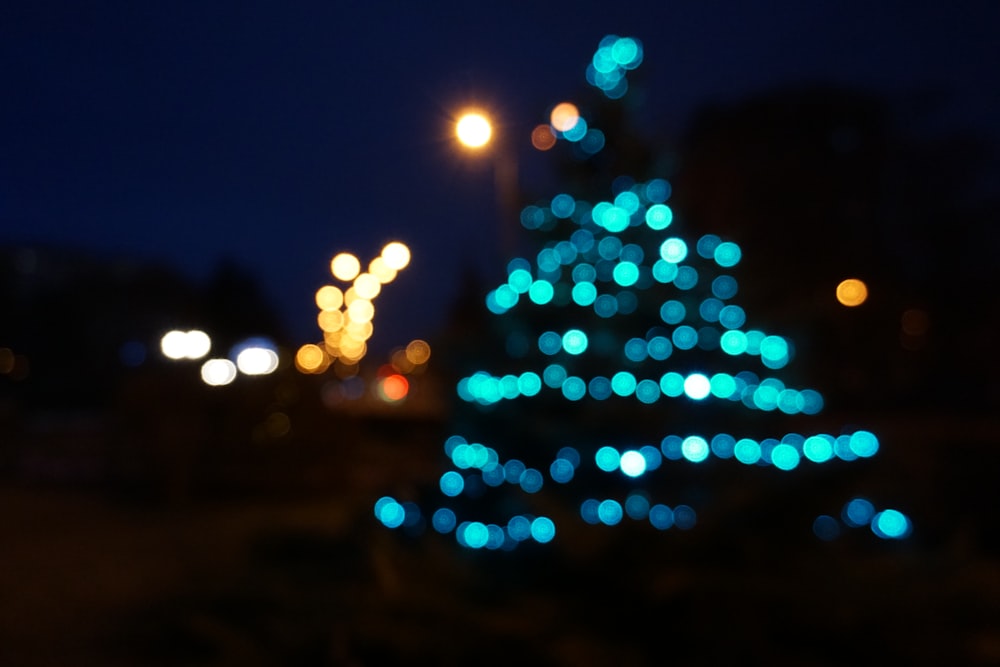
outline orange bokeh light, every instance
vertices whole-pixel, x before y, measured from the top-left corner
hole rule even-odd
[[[379,393],[384,400],[393,402],[401,400],[407,396],[409,389],[409,383],[405,377],[399,374],[394,374],[386,377],[381,380],[379,386]]]
[[[534,148],[540,151],[547,151],[555,146],[557,139],[550,125],[546,124],[540,124],[531,131],[531,143]]]
[[[836,289],[836,298],[843,306],[853,307],[861,305],[867,300],[868,294],[868,290],[866,284],[861,280],[854,278],[850,278],[839,283]]]
[[[573,104],[569,102],[563,102],[554,107],[550,115],[550,121],[553,128],[558,131],[565,132],[573,128],[579,120],[580,116],[578,108]]]

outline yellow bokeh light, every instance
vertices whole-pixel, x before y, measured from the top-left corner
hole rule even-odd
[[[397,274],[396,270],[388,266],[384,258],[380,256],[374,259],[369,265],[369,273],[376,277],[381,284],[386,284],[394,280]]]
[[[305,344],[299,348],[295,356],[295,365],[301,372],[308,373],[315,373],[322,372],[329,363],[329,358],[323,349],[317,345],[313,344]]]
[[[580,116],[578,108],[573,104],[569,102],[564,102],[557,105],[552,111],[550,115],[551,126],[558,131],[565,132],[573,128],[579,120]]]
[[[344,325],[344,316],[343,311],[335,310],[333,311],[321,311],[317,317],[317,322],[320,329],[325,332],[335,332],[340,330]]]
[[[456,134],[459,141],[465,146],[471,148],[480,148],[484,146],[489,142],[492,135],[492,128],[489,119],[483,114],[479,112],[466,112],[459,119],[456,125]]]
[[[410,373],[414,368],[414,364],[408,358],[404,349],[397,349],[391,354],[390,363],[394,370],[401,373]]]
[[[356,293],[360,298],[370,300],[376,297],[379,293],[381,289],[381,283],[375,276],[370,273],[362,273],[354,280],[353,287]]]
[[[868,290],[866,284],[861,280],[854,278],[846,279],[839,283],[836,289],[836,298],[843,306],[853,307],[861,305],[867,300],[868,294]]]
[[[374,329],[372,322],[368,321],[361,322],[351,321],[344,327],[344,332],[355,340],[367,340],[372,336]]]
[[[345,307],[349,307],[354,301],[360,298],[353,286],[344,291],[344,303]]]
[[[359,274],[361,265],[357,257],[350,253],[343,252],[336,255],[331,261],[331,273],[338,279],[344,281],[351,281]]]
[[[330,285],[325,285],[316,291],[315,300],[317,305],[321,310],[328,311],[333,311],[337,310],[343,305],[344,297],[342,290],[337,287]]]
[[[410,342],[407,346],[405,351],[406,357],[412,364],[417,365],[425,364],[429,360],[431,352],[430,345],[425,341],[417,339]]]
[[[406,244],[397,241],[388,243],[382,250],[381,256],[387,267],[395,271],[399,271],[407,266],[411,259],[411,253],[409,248]]]
[[[347,310],[347,314],[351,321],[356,322],[370,322],[374,316],[374,306],[370,300],[358,298],[351,303]]]

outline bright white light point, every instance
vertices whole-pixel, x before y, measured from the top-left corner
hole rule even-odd
[[[198,330],[185,331],[173,330],[163,336],[160,343],[162,353],[167,357],[174,360],[185,359],[199,359],[207,355],[211,348],[211,340],[205,332]]]
[[[204,383],[211,386],[220,386],[230,384],[235,378],[237,374],[236,365],[227,359],[209,359],[201,366],[201,377]]]
[[[623,453],[620,460],[620,467],[623,473],[630,477],[637,477],[641,475],[646,471],[647,465],[646,458],[639,452],[634,450],[630,450]]]
[[[382,249],[381,256],[387,268],[398,271],[404,268],[409,264],[411,257],[411,252],[407,245],[401,242],[391,242]]]
[[[360,262],[357,257],[352,254],[346,252],[337,254],[331,261],[331,273],[338,279],[344,281],[351,281],[360,273]]]
[[[701,400],[707,397],[711,389],[710,379],[701,373],[695,373],[688,376],[684,381],[684,393],[690,398],[696,400]]]
[[[237,356],[236,361],[236,365],[239,371],[247,375],[265,375],[273,372],[277,369],[279,360],[277,353],[272,349],[261,347],[248,347],[240,352]]]
[[[456,133],[459,140],[463,145],[472,148],[480,148],[489,142],[492,134],[492,129],[489,121],[482,113],[471,112],[463,115],[456,124]]]

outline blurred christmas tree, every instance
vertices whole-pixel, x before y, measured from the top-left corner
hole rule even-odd
[[[472,369],[457,383],[458,397],[470,407],[456,418],[456,432],[443,446],[451,466],[438,479],[443,501],[431,508],[385,496],[375,504],[375,515],[384,525],[416,533],[430,527],[469,548],[509,549],[526,542],[549,543],[567,520],[599,526],[641,521],[650,530],[694,528],[706,489],[706,473],[717,462],[737,471],[728,481],[755,473],[797,475],[804,467],[869,458],[880,448],[877,436],[866,430],[827,434],[813,425],[825,402],[787,367],[796,354],[792,340],[759,326],[738,302],[739,284],[735,276],[743,255],[739,244],[712,234],[685,237],[670,205],[671,185],[666,179],[611,176],[624,162],[655,164],[630,138],[616,154],[601,129],[591,127],[575,105],[566,102],[553,108],[549,124],[536,128],[531,139],[537,148],[563,141],[580,163],[566,192],[522,209],[520,224],[541,239],[535,256],[514,258],[507,264],[506,280],[486,295],[486,307],[493,316],[489,336],[477,342],[491,369]],[[643,61],[641,42],[611,35],[602,41],[587,70],[587,81],[614,102],[628,92],[628,74]],[[843,506],[842,519],[849,527],[869,526],[882,538],[902,538],[911,530],[908,518],[892,508],[879,511],[866,499],[856,497]],[[831,516],[819,516],[812,526],[818,537],[830,537],[842,524]],[[609,124],[622,124],[612,113]]]

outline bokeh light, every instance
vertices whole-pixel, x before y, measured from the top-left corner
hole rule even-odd
[[[188,359],[193,360],[201,359],[211,351],[211,340],[206,332],[199,330],[190,330],[186,331],[172,330],[163,335],[160,342],[161,352],[168,358],[174,360]]]
[[[381,257],[387,267],[395,271],[399,271],[408,266],[411,260],[411,251],[407,245],[399,241],[395,241],[387,244],[381,251]]]
[[[547,151],[555,146],[557,139],[550,125],[546,124],[539,124],[531,131],[531,143],[534,148],[540,151]]]
[[[550,114],[550,122],[552,127],[557,131],[562,132],[566,132],[574,128],[580,119],[579,109],[572,103],[566,101],[555,106]]]
[[[492,126],[487,116],[480,112],[471,111],[463,114],[456,123],[455,129],[457,138],[462,145],[471,148],[480,148],[484,146],[490,141],[492,134]]]
[[[354,254],[343,252],[334,256],[331,261],[331,272],[333,276],[339,280],[346,282],[351,281],[360,273],[361,265],[359,260]]]
[[[868,294],[868,288],[864,282],[855,278],[851,278],[842,281],[837,285],[836,292],[836,297],[839,303],[845,306],[854,307],[861,305],[867,300]]]
[[[233,362],[227,359],[209,359],[202,364],[200,372],[202,381],[207,385],[212,386],[220,386],[227,385],[233,382],[237,375],[237,367]]]

